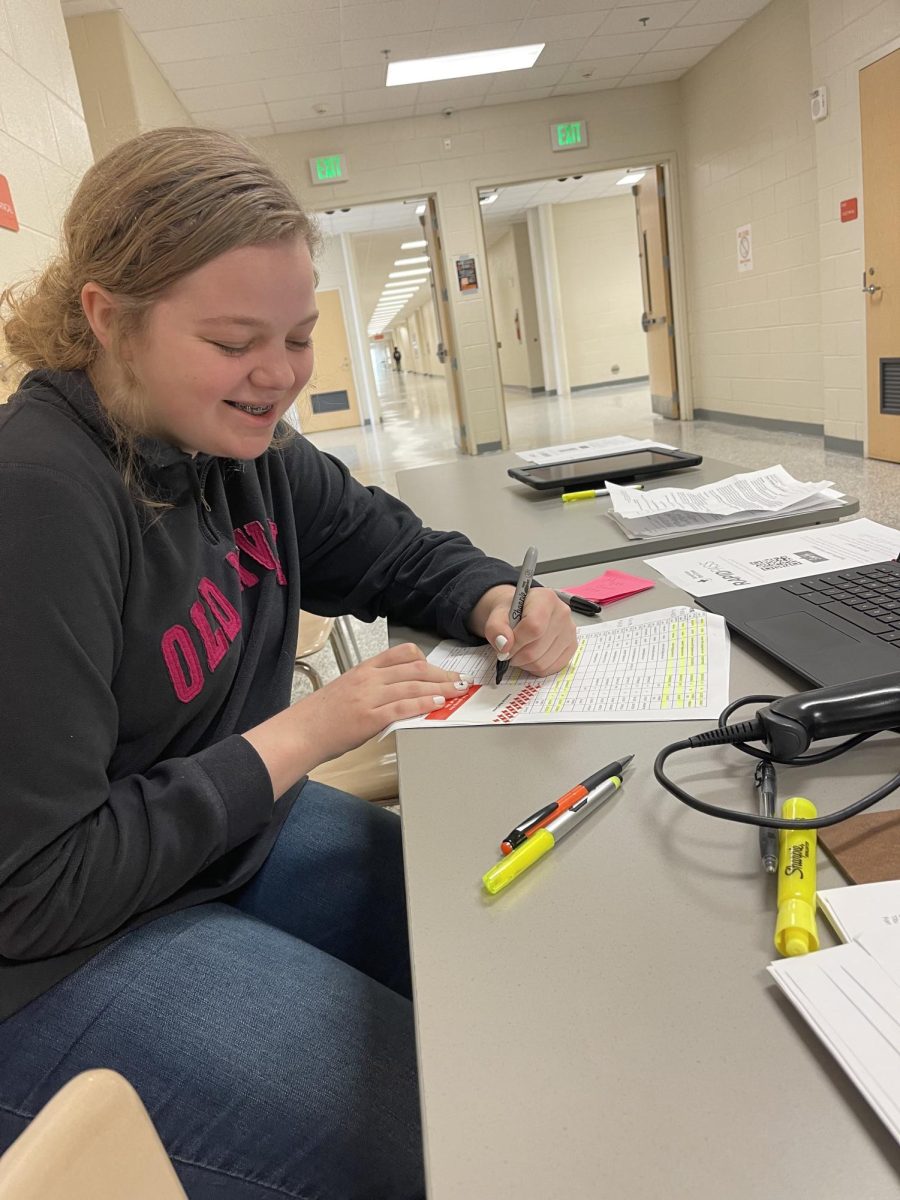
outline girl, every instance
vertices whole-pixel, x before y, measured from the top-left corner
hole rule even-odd
[[[340,1200],[422,1196],[423,1184],[399,823],[394,815],[304,779],[309,769],[365,741],[396,719],[430,711],[467,684],[427,663],[414,645],[393,647],[292,705],[289,700],[299,608],[326,615],[385,616],[462,639],[485,638],[537,675],[556,671],[576,644],[569,611],[549,590],[535,589],[515,634],[506,620],[516,569],[478,553],[460,534],[433,532],[390,495],[355,484],[341,464],[290,433],[281,420],[313,369],[315,231],[285,184],[248,148],[223,133],[173,127],[141,135],[88,170],[65,219],[62,253],[27,292],[7,293],[6,341],[16,358],[32,369],[0,415],[0,552],[4,566],[0,646],[3,734],[0,751],[0,1150],[71,1075],[103,1065],[120,1070],[142,1095],[192,1200],[283,1196]]]

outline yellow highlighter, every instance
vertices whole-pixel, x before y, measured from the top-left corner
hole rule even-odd
[[[774,942],[776,949],[784,956],[802,955],[818,949],[819,941],[816,924],[816,861],[817,837],[815,829],[779,829],[779,840],[777,904],[778,910]],[[781,815],[787,819],[814,819],[818,813],[810,801],[802,797],[792,797],[784,802]]]
[[[552,849],[557,842],[597,808],[601,807],[621,786],[621,776],[612,776],[593,789],[544,828],[539,828],[507,855],[488,870],[482,878],[484,888],[491,894],[496,894]]]

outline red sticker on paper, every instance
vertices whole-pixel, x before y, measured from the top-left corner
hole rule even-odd
[[[8,182],[5,176],[0,175],[0,227],[7,228],[13,231],[19,231],[19,225],[15,211]]]

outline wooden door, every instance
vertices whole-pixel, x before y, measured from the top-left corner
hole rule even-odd
[[[422,223],[432,270],[429,278],[431,286],[439,338],[436,355],[444,367],[456,446],[463,453],[470,452],[467,442],[466,429],[461,402],[458,360],[450,315],[450,306],[444,267],[442,242],[434,197],[428,197],[426,204],[426,210],[422,218]]]
[[[350,360],[350,351],[339,290],[317,291],[316,298],[320,315],[313,334],[314,356],[314,369],[309,385],[298,398],[296,404],[301,429],[305,433],[313,433],[334,429],[360,425],[361,421]]]
[[[647,337],[647,352],[652,406],[654,413],[677,420],[680,415],[677,381],[669,253],[663,168],[655,165],[632,189],[635,200],[644,310],[641,323]]]
[[[900,190],[900,159],[896,153],[897,115],[900,110],[900,49],[861,70],[859,78],[863,176],[865,264],[861,283],[865,292],[867,359],[867,456],[900,463],[900,223],[896,203]]]

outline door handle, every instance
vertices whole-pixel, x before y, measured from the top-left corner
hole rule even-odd
[[[873,295],[882,290],[880,286],[870,283],[866,284],[867,274],[864,270],[863,279],[862,291],[869,295]],[[869,274],[874,273],[874,269],[870,268]]]

